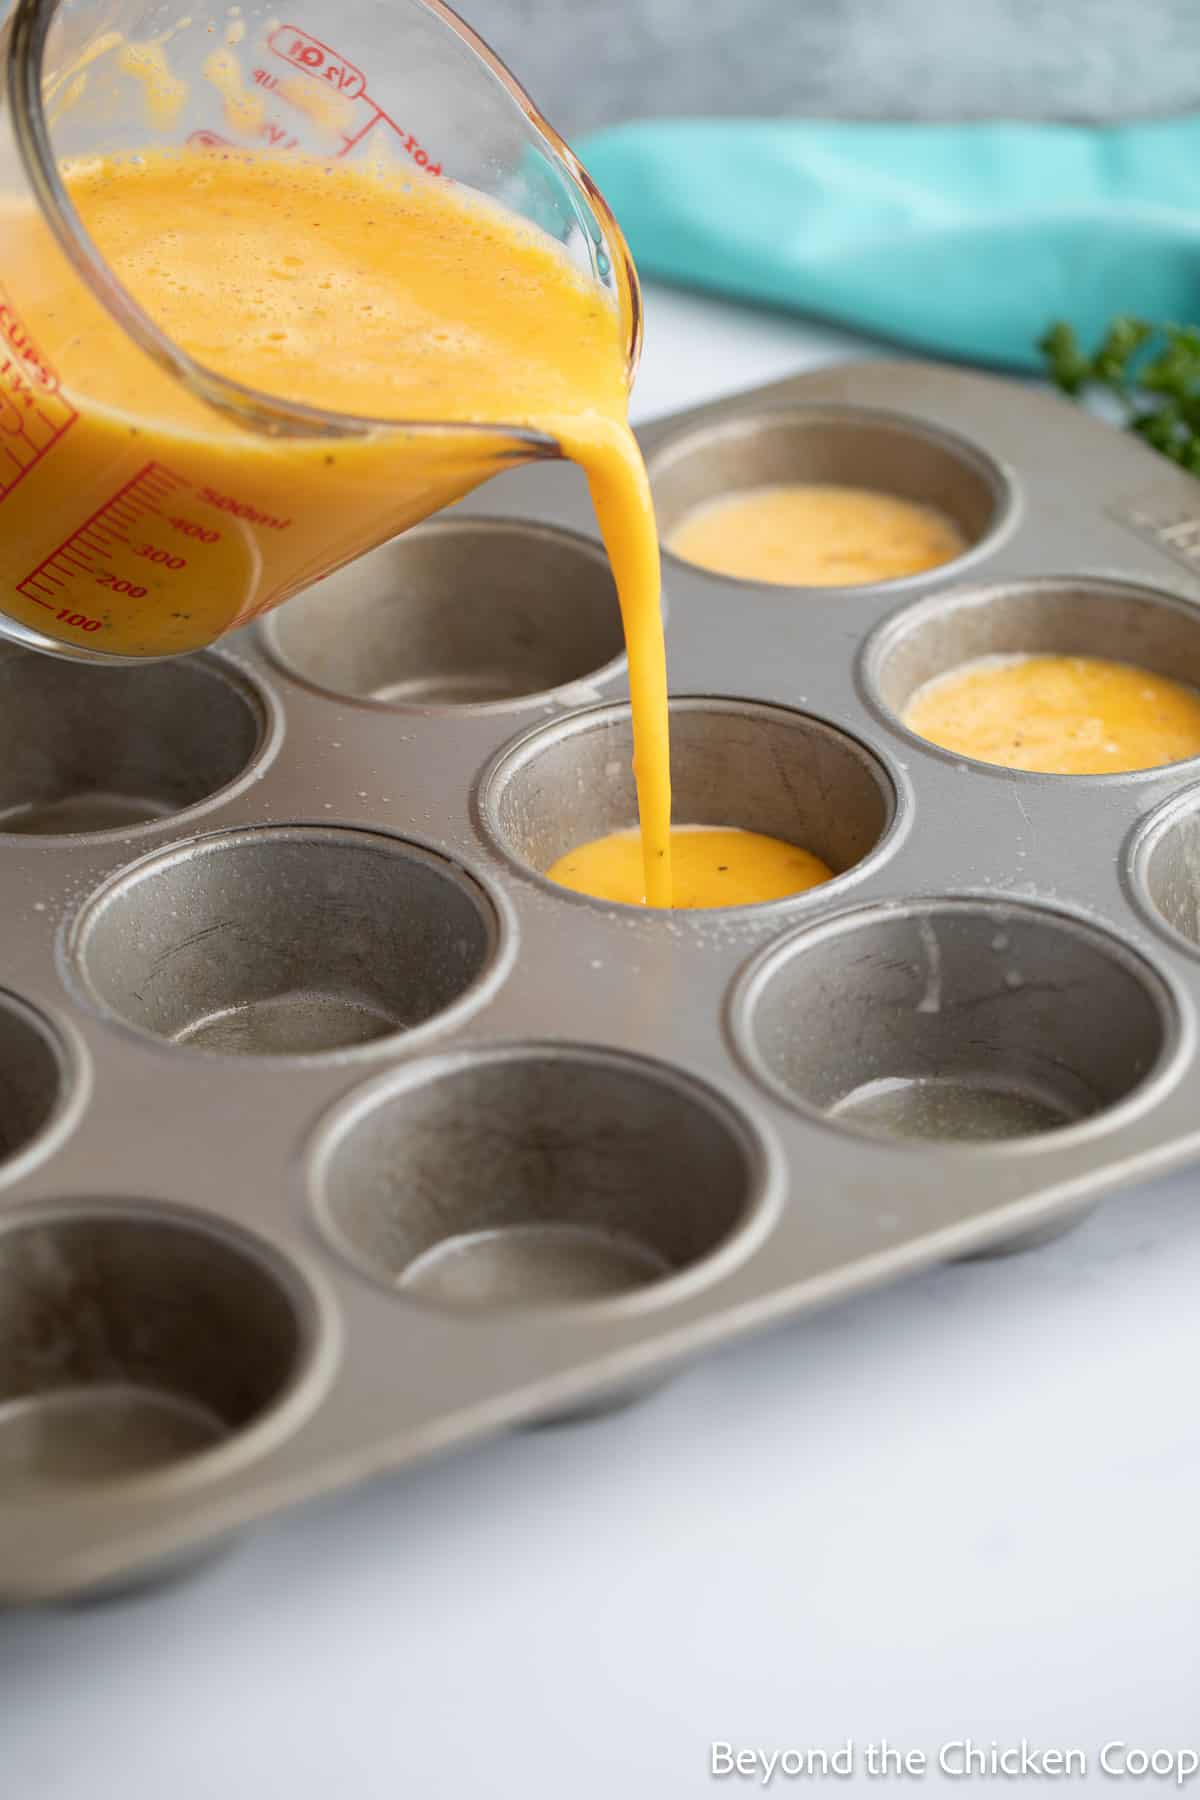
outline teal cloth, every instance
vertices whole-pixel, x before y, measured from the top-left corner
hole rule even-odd
[[[1200,323],[1200,116],[1104,127],[1009,123],[937,125],[809,122],[675,121],[626,126],[600,132],[578,146],[580,156],[614,209],[642,275],[795,309],[941,355],[1019,369],[1039,366],[1034,341],[1056,318],[1073,322],[1087,344],[1120,312],[1137,314],[1156,322]]]

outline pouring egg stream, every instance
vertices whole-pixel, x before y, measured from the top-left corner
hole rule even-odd
[[[556,448],[584,471],[616,583],[628,659],[638,823],[572,848],[544,872],[555,883],[612,903],[698,909],[763,903],[828,881],[834,872],[807,848],[721,823],[672,822],[667,684],[658,539],[646,467],[628,421],[628,349],[617,305],[542,231],[496,203],[435,173],[241,149],[200,131],[185,145],[60,161],[62,186],[93,246],[146,319],[192,362],[192,379],[167,373],[100,303],[63,256],[32,196],[0,210],[6,343],[25,364],[18,395],[37,412],[0,441],[0,500],[21,483],[18,530],[0,533],[0,578],[13,619],[79,653],[135,658],[177,654],[203,646],[476,487],[498,468]],[[1200,715],[1194,695],[1143,671],[1037,658],[1026,666],[953,675],[916,698],[905,722],[933,742],[1015,767],[1082,772],[1147,766],[1197,753]],[[670,547],[683,560],[742,580],[819,588],[893,580],[950,562],[967,546],[955,522],[934,508],[874,490],[814,482],[727,493],[697,507],[675,528]],[[189,93],[165,52],[176,27],[145,43],[104,32],[63,76],[54,106],[70,111],[95,63],[113,53],[156,129],[173,130]],[[236,50],[246,28],[238,17],[202,62],[202,80],[220,94],[228,128],[250,134],[261,121],[263,96],[245,81]],[[244,430],[247,405],[266,396],[277,407],[308,407],[338,428]],[[279,87],[306,115],[341,103],[299,77]],[[240,385],[242,401],[216,390],[222,380]]]
[[[646,468],[627,419],[627,356],[617,308],[535,227],[445,180],[240,151],[188,148],[65,162],[61,171],[67,193],[93,243],[133,300],[172,342],[208,370],[286,402],[383,422],[372,433],[337,440],[247,433],[160,372],[51,252],[47,229],[33,207],[4,218],[6,268],[44,343],[68,348],[62,394],[78,415],[53,456],[31,471],[27,489],[48,540],[69,538],[98,469],[109,486],[131,457],[157,481],[175,480],[178,505],[158,504],[150,534],[118,514],[111,561],[89,589],[95,619],[62,609],[56,626],[36,584],[28,589],[28,549],[6,541],[3,574],[34,628],[64,636],[89,628],[104,651],[140,657],[194,648],[307,584],[328,556],[331,533],[344,559],[467,491],[495,467],[495,427],[543,433],[584,470],[616,581],[628,656],[640,831],[640,871],[631,872],[628,833],[591,846],[548,874],[603,899],[671,906],[673,850],[686,870],[677,903],[688,906],[738,905],[795,891],[830,872],[802,850],[735,829],[671,828],[667,695],[659,549]],[[253,494],[252,532],[227,499]]]

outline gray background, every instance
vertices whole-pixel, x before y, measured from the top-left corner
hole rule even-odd
[[[972,118],[994,116],[1099,119],[1185,111],[1200,106],[1200,0],[666,0],[453,0],[512,67],[549,118],[569,135],[632,117],[698,114]]]

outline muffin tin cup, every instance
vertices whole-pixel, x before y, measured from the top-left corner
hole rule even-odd
[[[1133,836],[1125,866],[1130,895],[1149,921],[1192,955],[1200,955],[1200,786],[1194,786],[1168,800],[1141,824]]]
[[[600,547],[582,536],[529,522],[455,517],[413,529],[312,588],[264,620],[259,630],[268,655],[290,674],[331,695],[396,709],[498,708],[538,701],[548,692],[606,678],[624,667],[624,644],[615,584]]]
[[[242,1230],[150,1202],[80,1201],[0,1219],[0,1489],[6,1502],[25,1507],[51,1502],[84,1504],[130,1482],[149,1490],[226,1471],[292,1430],[319,1395],[331,1348],[315,1296],[297,1269]]]
[[[73,1035],[70,1040],[42,1014],[12,993],[0,989],[0,1188],[17,1179],[68,1135],[87,1097],[84,1065]]]
[[[664,1066],[602,1049],[536,1043],[460,1055],[431,1067],[415,1066],[355,1096],[320,1135],[311,1163],[311,1200],[323,1235],[347,1258],[404,1302],[465,1313],[619,1308],[648,1303],[725,1267],[760,1232],[770,1184],[766,1151],[745,1118],[713,1092]]]
[[[457,866],[413,842],[342,828],[293,826],[239,831],[206,837],[155,854],[121,873],[95,895],[72,923],[65,954],[80,989],[105,1013],[174,1047],[252,1058],[302,1058],[372,1046],[433,1022],[461,1016],[487,973],[499,973],[500,913],[484,890]]]
[[[5,645],[0,648],[0,714],[3,718],[4,755],[0,760],[0,843],[11,833],[32,845],[109,834],[130,835],[142,828],[185,817],[259,773],[278,740],[277,714],[265,692],[222,658],[205,654],[129,668],[94,668]]]
[[[959,572],[1000,542],[1014,514],[1014,486],[1006,470],[971,441],[914,417],[868,408],[842,405],[781,409],[763,413],[740,409],[727,419],[670,435],[648,461],[661,538],[669,548],[673,534],[688,516],[709,502],[733,493],[777,485],[817,483],[871,489],[942,512],[958,529],[966,546],[962,553],[926,573],[870,584],[868,588],[895,594]],[[804,591],[836,594],[863,588],[813,588]]]
[[[61,1596],[158,1572],[284,1506],[507,1428],[603,1409],[735,1336],[941,1261],[1045,1241],[1111,1188],[1200,1152],[1194,1097],[1200,1000],[1200,787],[1193,764],[1121,777],[1041,778],[963,761],[920,742],[898,718],[910,686],[969,654],[1042,648],[1115,655],[1200,679],[1200,580],[1170,534],[1147,535],[1146,519],[1196,515],[1194,479],[1097,420],[1031,389],[938,367],[876,362],[832,369],[654,424],[642,434],[667,533],[683,508],[727,489],[806,477],[882,488],[950,512],[972,545],[965,558],[906,581],[822,592],[739,584],[666,559],[676,822],[747,827],[803,845],[832,864],[835,879],[794,898],[687,918],[600,903],[555,887],[543,872],[565,850],[637,820],[612,588],[579,472],[548,463],[518,471],[242,634],[232,652],[112,672],[1,655],[0,784],[11,828],[0,839],[0,1596],[0,1602]]]
[[[902,807],[898,786],[880,758],[858,740],[824,720],[787,708],[716,696],[674,697],[670,705],[673,818],[677,825],[732,826],[782,839],[818,855],[843,882],[859,873],[892,839]],[[481,783],[479,810],[484,828],[515,865],[539,878],[561,856],[581,843],[638,825],[630,708],[614,705],[580,711],[531,733],[499,757]],[[759,912],[795,905],[804,894],[756,907]],[[832,882],[806,893],[825,896]]]
[[[755,1075],[783,1099],[843,1130],[881,1137],[925,1154],[940,1146],[971,1144],[981,1154],[1032,1150],[1053,1142],[1063,1130],[1103,1131],[1172,1058],[1180,1042],[1177,1010],[1171,990],[1143,958],[1083,920],[1024,903],[959,897],[858,908],[776,942],[742,980],[732,1004],[732,1027],[742,1054]]]
[[[903,723],[903,714],[918,691],[928,683],[980,658],[999,656],[1052,655],[1096,657],[1132,664],[1200,689],[1200,609],[1167,592],[1141,584],[1085,575],[1036,577],[971,587],[916,603],[888,620],[865,645],[861,668],[865,693],[879,712],[914,741],[955,762],[974,760],[921,738]],[[1057,776],[1009,768],[1010,776],[1041,781],[1131,781],[1159,774],[1159,769],[1125,771],[1095,776]]]

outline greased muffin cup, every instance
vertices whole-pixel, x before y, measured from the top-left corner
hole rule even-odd
[[[1083,650],[1200,677],[1200,503],[1194,479],[1071,406],[1018,385],[922,364],[870,362],[806,376],[656,423],[641,434],[666,536],[685,507],[767,481],[811,479],[880,488],[948,512],[968,543],[957,560],[900,581],[826,591],[746,584],[664,558],[677,822],[742,826],[802,843],[835,870],[828,884],[759,906],[675,914],[607,904],[554,887],[543,871],[574,843],[635,823],[625,671],[616,602],[582,483],[554,464],[516,471],[212,653],[125,672],[1,654],[0,907],[0,1597],[9,1604],[104,1590],[172,1570],[280,1507],[503,1428],[602,1410],[728,1337],[938,1260],[1021,1249],[1073,1224],[1108,1188],[1193,1153],[1200,958],[1200,766],[1190,762],[1121,776],[1045,777],[962,760],[913,736],[900,717],[915,686],[976,654]]]

